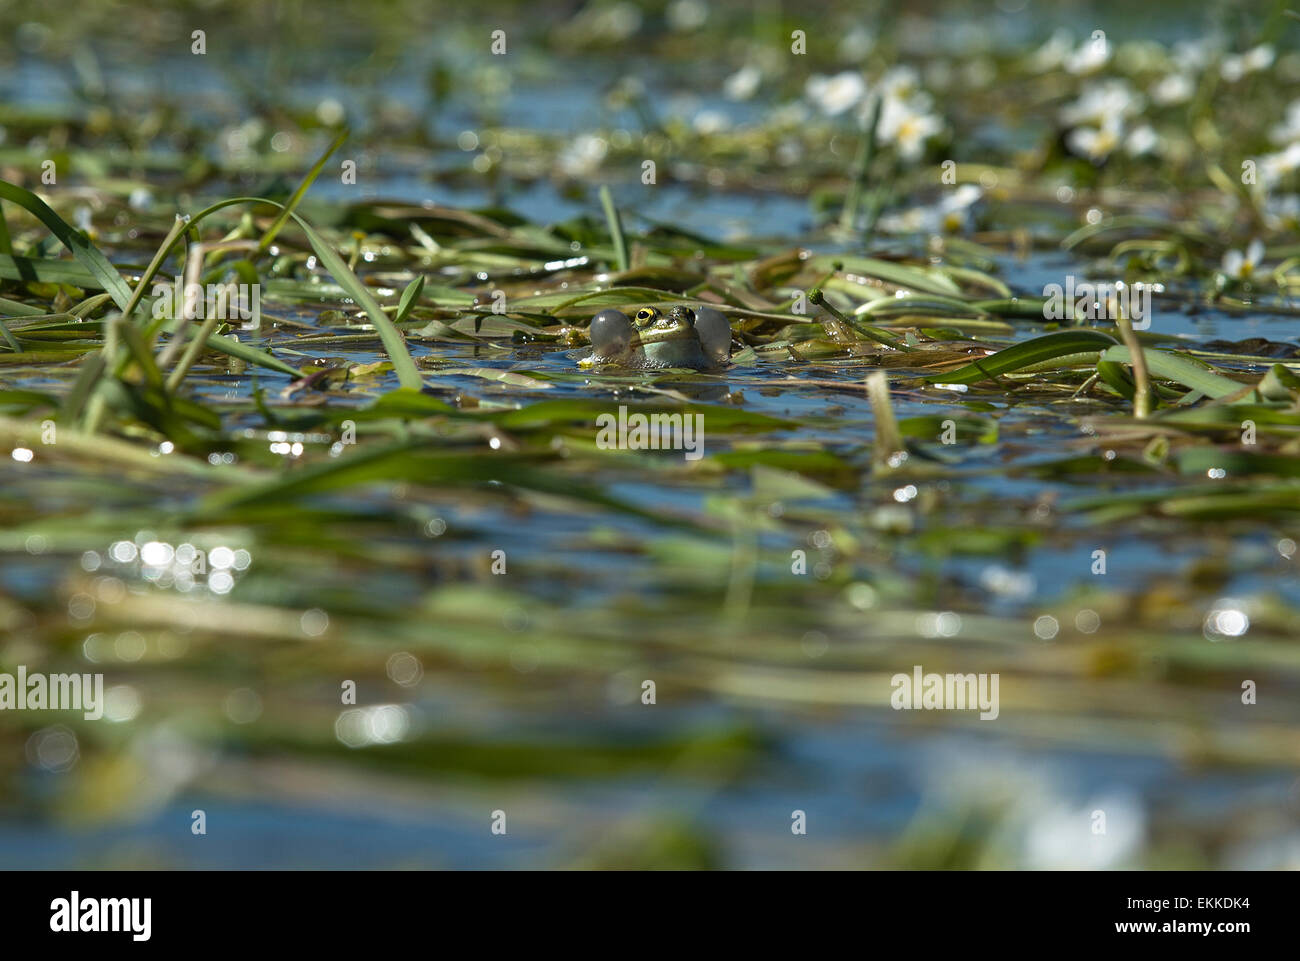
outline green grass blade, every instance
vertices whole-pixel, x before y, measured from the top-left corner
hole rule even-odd
[[[301,217],[290,214],[303,230],[324,267],[364,310],[376,329],[398,376],[401,386],[416,389],[422,388],[423,380],[407,348],[403,335],[387,316],[378,302],[358,277],[352,272],[339,254],[314,231]]]
[[[0,199],[7,200],[25,209],[43,223],[73,254],[80,263],[98,282],[99,287],[112,295],[116,305],[124,311],[131,300],[132,292],[118,271],[106,257],[78,231],[64,221],[43,201],[33,193],[0,179]]]
[[[393,319],[394,324],[399,324],[406,320],[411,311],[418,302],[424,288],[425,282],[424,276],[420,275],[410,282],[404,290],[399,302],[398,308]]]
[[[876,371],[867,376],[866,385],[875,422],[875,433],[873,447],[873,460],[877,467],[885,466],[893,455],[906,449],[901,435],[889,392],[888,377],[884,371]]]
[[[364,310],[375,327],[403,387],[418,389],[423,386],[423,380],[408,350],[403,336],[383,310],[379,303],[336,251],[299,215],[290,212],[290,217],[301,227],[322,264],[335,280]],[[231,206],[248,203],[264,203],[279,207],[284,206],[264,198],[240,197],[222,201],[207,207],[191,218],[189,226],[194,227],[213,213]],[[242,356],[240,350],[252,350],[213,334],[209,339],[210,345],[233,356]],[[288,368],[282,362],[271,359],[278,370]]]
[[[0,279],[29,282],[68,284],[84,289],[103,290],[105,286],[98,276],[85,269],[80,263],[72,261],[0,255]]]
[[[266,251],[280,230],[292,214],[307,191],[318,176],[327,161],[349,136],[350,131],[343,128],[306,175],[277,218],[267,230],[259,244],[257,253],[261,254]]]
[[[600,190],[600,198],[606,217],[619,271],[627,271],[630,267],[627,245],[620,217],[608,187],[603,185]]]
[[[949,297],[961,297],[961,288],[945,274],[921,267],[866,257],[827,255],[818,255],[809,259],[808,266],[818,272],[834,272],[851,275],[857,275],[883,280],[896,286],[915,291]]]
[[[1215,373],[1194,361],[1172,353],[1143,347],[1142,352],[1150,372],[1154,376],[1173,381],[1212,398],[1218,398],[1241,392],[1247,385]],[[1117,345],[1111,347],[1102,355],[1101,360],[1126,364],[1131,363],[1131,354],[1127,347]]]
[[[1114,338],[1098,331],[1075,330],[1048,334],[1009,347],[979,361],[946,373],[930,375],[925,379],[938,380],[944,383],[969,384],[988,379],[996,375],[1015,371],[1068,355],[1089,351],[1102,351],[1115,346]]]

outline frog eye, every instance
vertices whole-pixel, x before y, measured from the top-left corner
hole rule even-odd
[[[701,307],[695,311],[696,322],[695,326],[702,348],[709,359],[716,364],[722,364],[729,360],[732,335],[729,321],[720,311],[707,307]]]
[[[655,308],[647,307],[641,309],[636,313],[635,317],[638,324],[643,325],[647,324],[657,318],[659,311]]]
[[[601,311],[593,317],[589,329],[589,338],[596,354],[606,356],[620,353],[628,349],[634,335],[633,327],[626,315],[615,309],[607,309]]]

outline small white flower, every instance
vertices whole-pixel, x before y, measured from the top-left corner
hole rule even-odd
[[[345,107],[335,98],[325,98],[318,103],[316,109],[317,119],[326,126],[335,126],[342,123],[346,116]]]
[[[1034,52],[1030,59],[1031,68],[1039,72],[1046,72],[1062,66],[1073,51],[1073,44],[1070,32],[1064,29],[1057,29],[1045,43]]]
[[[728,117],[720,111],[712,110],[703,110],[696,114],[693,120],[693,126],[696,132],[703,135],[714,134],[725,130],[731,125]]]
[[[1106,116],[1098,127],[1080,126],[1070,131],[1066,139],[1067,145],[1077,154],[1086,156],[1095,162],[1103,161],[1116,149],[1121,145],[1123,136],[1123,123],[1117,116]]]
[[[885,72],[876,86],[879,94],[888,99],[910,100],[915,94],[922,93],[920,86],[920,77],[915,68],[907,65],[900,65],[891,68]]]
[[[964,232],[970,229],[973,205],[983,197],[983,190],[974,184],[965,184],[960,186],[938,204],[938,230],[948,233]]]
[[[756,92],[760,84],[762,77],[761,71],[756,67],[750,65],[744,67],[726,79],[723,86],[724,92],[729,99],[739,101],[750,99]]]
[[[817,75],[810,77],[805,88],[806,96],[826,115],[835,116],[843,113],[858,104],[866,92],[866,85],[861,74],[856,71],[844,71],[832,77]]]
[[[1243,54],[1226,56],[1221,65],[1221,76],[1230,83],[1238,81],[1247,74],[1266,69],[1274,63],[1275,51],[1271,45],[1264,44],[1258,46]]]
[[[1222,272],[1235,279],[1242,280],[1248,280],[1254,273],[1258,264],[1264,255],[1264,247],[1262,242],[1257,238],[1250,243],[1245,254],[1238,250],[1232,249],[1226,252],[1222,261]]]
[[[1085,88],[1078,100],[1062,108],[1060,112],[1061,121],[1069,125],[1089,123],[1100,125],[1110,118],[1120,119],[1138,114],[1143,106],[1143,98],[1124,81],[1112,79],[1092,84]]]
[[[1159,105],[1168,106],[1184,103],[1190,100],[1194,93],[1195,87],[1193,81],[1186,73],[1171,73],[1160,79],[1150,90],[1152,100]]]
[[[1266,69],[1273,64],[1276,54],[1275,50],[1270,44],[1263,44],[1254,48],[1245,55],[1244,59],[1248,72],[1258,71]]]
[[[931,101],[927,94],[905,101],[893,98],[886,98],[882,106],[877,129],[878,138],[881,142],[894,144],[900,156],[905,160],[914,161],[922,155],[926,141],[943,130],[943,122],[937,115],[927,112]]]
[[[1124,150],[1132,157],[1142,156],[1157,151],[1160,144],[1159,136],[1149,124],[1143,124],[1132,131],[1124,141]]]
[[[983,195],[982,188],[972,184],[963,184],[947,194],[933,205],[912,208],[903,213],[881,217],[880,228],[888,233],[923,233],[932,234],[965,232],[970,228],[972,207]]]
[[[562,171],[571,176],[590,175],[599,169],[608,151],[608,145],[604,139],[588,134],[583,134],[574,139],[572,144],[559,155],[558,163]]]
[[[1269,134],[1274,143],[1287,144],[1300,140],[1300,100],[1295,100],[1287,108],[1283,122],[1273,127]]]
[[[1128,866],[1141,855],[1146,831],[1146,816],[1139,796],[1126,793],[1090,799],[1078,807],[1062,799],[1029,812],[1023,831],[1025,866],[1037,870],[1103,870]],[[1094,833],[1086,828],[1099,810],[1107,813],[1109,830],[1105,833]]]
[[[1076,75],[1084,75],[1094,73],[1109,61],[1111,54],[1109,42],[1102,36],[1095,39],[1090,38],[1086,40],[1071,54],[1066,59],[1064,65],[1069,72]]]
[[[1271,187],[1283,178],[1300,169],[1300,139],[1279,152],[1262,156],[1258,159],[1258,171],[1261,184],[1267,189]]]

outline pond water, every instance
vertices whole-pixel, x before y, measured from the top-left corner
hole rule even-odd
[[[503,340],[478,344],[412,339],[411,349],[437,398],[473,397],[487,409],[551,401],[694,402],[797,422],[754,435],[801,458],[830,453],[839,461],[796,487],[758,472],[685,470],[678,456],[602,464],[600,476],[564,476],[651,516],[567,501],[565,489],[518,487],[506,467],[480,491],[413,478],[324,490],[227,521],[207,510],[208,483],[132,474],[100,481],[55,467],[5,505],[0,537],[0,598],[36,611],[89,597],[108,614],[50,628],[65,653],[118,677],[129,701],[107,730],[77,728],[77,766],[44,764],[34,727],[6,732],[8,793],[0,810],[0,867],[471,868],[638,863],[685,848],[684,863],[736,866],[1270,867],[1297,863],[1299,802],[1294,755],[1294,628],[1300,585],[1274,523],[1091,523],[1070,501],[1192,483],[1170,472],[1054,471],[1088,443],[1068,395],[1022,397],[893,385],[898,419],[980,417],[997,422],[996,440],[958,446],[936,472],[903,482],[843,482],[843,465],[862,470],[876,429],[863,360],[749,353],[721,372],[615,381],[579,375],[576,350]],[[196,114],[228,126],[239,87],[275,79],[285,103],[335,102],[351,116],[374,112],[376,100],[439,143],[428,151],[369,149],[357,187],[322,177],[304,211],[382,201],[509,210],[540,226],[601,214],[595,195],[541,175],[505,186],[440,175],[457,156],[446,144],[488,122],[572,138],[599,120],[634,126],[635,113],[608,106],[608,88],[634,70],[665,119],[715,112],[729,125],[760,124],[771,103],[728,101],[715,78],[680,80],[671,66],[590,61],[577,70],[544,63],[490,103],[470,93],[431,97],[425,56],[364,65],[340,80],[293,56],[276,66],[260,56],[233,87],[228,62],[104,63],[103,78],[119,97],[192,98]],[[630,232],[666,223],[717,242],[861,254],[826,230],[807,193],[621,183],[612,192]],[[1003,723],[983,725],[973,716],[916,718],[889,711],[888,675],[916,662],[934,670],[1003,671]],[[1295,319],[1265,311],[1243,314],[1160,299],[1151,330],[1192,348],[1255,337],[1294,343]],[[220,407],[228,426],[275,444],[253,399],[281,397],[289,375],[199,365],[186,383],[191,395]],[[138,546],[155,540],[246,549],[253,562],[220,589],[212,579],[192,589],[140,560]],[[269,328],[240,338],[296,362],[353,367],[387,359],[377,338],[304,345],[299,327]],[[992,273],[1026,296],[1094,268],[1082,254],[1040,247],[1020,258],[1002,243]],[[61,109],[77,99],[63,65],[21,57],[0,85],[12,105]],[[350,713],[333,701],[344,678],[359,678],[359,711],[394,705],[401,733],[350,741]],[[336,634],[291,645],[267,612],[324,610]],[[1245,721],[1234,711],[1240,677],[1277,670],[1279,695]],[[310,305],[268,297],[262,310],[341,338],[373,328],[328,326]],[[330,394],[329,403],[358,410],[399,385],[384,371]],[[1217,606],[1248,606],[1260,627],[1228,637],[1205,627]],[[1033,35],[1039,12],[1006,2],[996,17],[1001,39]],[[67,391],[74,368],[7,378],[4,387]],[[15,614],[6,663],[48,640]],[[207,183],[192,206],[256,188],[267,176]],[[706,435],[708,454],[744,455],[760,443],[744,434]],[[508,544],[509,587],[481,576],[484,556]],[[923,238],[881,235],[871,253],[919,254]],[[393,655],[414,652],[424,680],[404,685],[393,676]],[[1114,827],[1103,841],[1073,829],[1104,808]],[[996,340],[1025,340],[1049,328],[1020,319]],[[638,713],[639,684],[658,676],[661,701]],[[489,834],[486,813],[501,807],[513,818],[507,837]],[[791,587],[790,556],[809,554],[808,586]],[[580,450],[589,437],[557,430],[552,443]],[[1175,40],[1184,28],[1157,17],[1153,37]],[[536,377],[527,387],[483,376],[492,370]],[[794,810],[808,812],[809,837],[789,834]],[[1079,226],[1071,204],[1036,212]],[[193,810],[206,812],[209,836],[190,834]],[[212,639],[204,631],[229,618],[241,626]],[[1095,574],[1095,550],[1107,551],[1106,577]],[[104,498],[87,517],[67,507]],[[350,300],[319,305],[354,313]]]

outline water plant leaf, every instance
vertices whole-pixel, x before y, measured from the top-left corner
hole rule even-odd
[[[1246,385],[1211,371],[1205,366],[1187,357],[1151,348],[1142,348],[1142,355],[1146,360],[1148,369],[1153,376],[1171,380],[1211,398],[1218,398],[1241,392]],[[1107,349],[1099,360],[1124,364],[1132,361],[1128,347],[1117,345]]]
[[[98,287],[110,293],[120,309],[125,309],[131,298],[131,290],[115,267],[82,233],[68,224],[35,194],[9,182],[0,180],[0,198],[16,204],[26,210],[42,222],[74,256],[77,260],[95,280]]]
[[[971,384],[990,379],[1001,374],[1013,372],[1065,356],[1094,351],[1100,352],[1115,346],[1115,339],[1101,332],[1088,330],[1073,330],[1047,334],[1006,348],[980,360],[948,372],[929,375],[926,379],[956,384]]]

